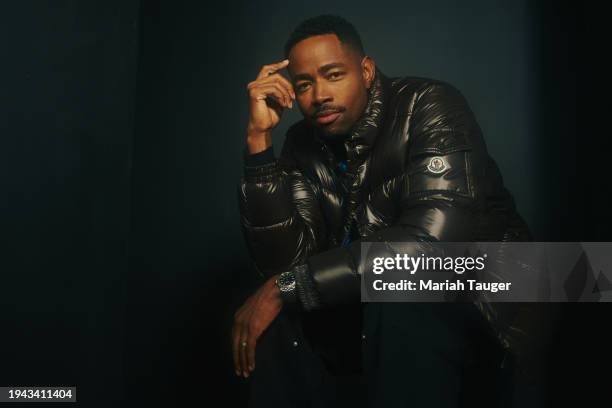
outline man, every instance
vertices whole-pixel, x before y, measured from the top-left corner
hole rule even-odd
[[[479,126],[461,93],[446,82],[418,77],[387,78],[365,52],[357,31],[341,17],[323,15],[304,21],[293,32],[285,47],[285,61],[263,66],[256,79],[248,84],[249,108],[245,172],[239,186],[241,221],[249,251],[264,283],[235,314],[232,341],[236,374],[246,377],[253,373],[251,403],[272,406],[327,406],[333,398],[344,401],[351,396],[372,406],[457,406],[461,403],[474,405],[479,396],[493,407],[492,395],[469,391],[470,381],[491,381],[491,393],[497,393],[495,377],[516,337],[497,320],[494,308],[466,304],[368,303],[363,306],[363,328],[360,298],[360,241],[531,241],[531,235],[487,150]],[[271,131],[279,124],[284,109],[292,109],[295,102],[305,118],[289,127],[280,157],[274,158]],[[367,387],[359,388],[362,351]],[[279,73],[286,67],[290,81]]]

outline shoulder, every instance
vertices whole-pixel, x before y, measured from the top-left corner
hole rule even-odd
[[[425,107],[424,105],[433,103],[439,105],[453,101],[455,102],[460,101],[467,106],[467,102],[459,89],[449,82],[442,80],[433,78],[409,76],[395,77],[389,79],[389,102],[392,108],[399,111],[398,113],[411,113],[416,108]],[[411,108],[407,110],[401,108]]]
[[[292,124],[286,132],[281,153],[279,160],[281,164],[296,168],[309,174],[314,172],[314,167],[323,160],[321,153],[321,146],[316,140],[314,136],[312,127],[307,123],[304,118]]]
[[[313,130],[304,118],[294,123],[287,129],[283,145],[281,156],[292,156],[294,159],[305,153],[314,149],[316,144],[313,135]]]
[[[472,145],[482,143],[482,132],[466,99],[460,90],[451,83],[438,79],[407,76],[409,77],[392,78],[389,104],[396,118],[401,118],[405,121],[403,128],[411,147],[412,153],[428,151],[432,153],[441,153],[470,148]]]
[[[312,130],[304,118],[290,125],[290,126],[286,132],[285,137],[285,143],[294,144],[302,144],[306,142],[309,138],[312,133]]]

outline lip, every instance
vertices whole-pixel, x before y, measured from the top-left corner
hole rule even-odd
[[[341,113],[339,112],[332,112],[332,113],[322,116],[320,116],[316,117],[316,119],[317,123],[325,125],[329,124],[333,122],[339,117]]]

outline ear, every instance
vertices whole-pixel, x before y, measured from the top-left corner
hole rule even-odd
[[[375,76],[376,66],[374,60],[368,56],[364,56],[361,62],[362,73],[363,79],[365,83],[367,89],[370,89]]]

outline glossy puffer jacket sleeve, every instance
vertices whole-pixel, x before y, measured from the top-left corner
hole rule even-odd
[[[298,265],[303,264],[308,256],[317,252],[321,243],[325,242],[325,228],[311,184],[298,169],[291,165],[292,161],[288,154],[289,137],[281,154],[282,161],[275,159],[268,163],[256,166],[245,166],[244,174],[239,183],[238,195],[242,229],[250,255],[259,274],[265,278],[289,270]]]
[[[423,88],[416,99],[406,127],[410,140],[403,174],[400,178],[399,201],[400,208],[399,215],[393,225],[374,232],[364,239],[370,242],[422,242],[425,248],[427,242],[444,241],[451,242],[472,241],[477,223],[475,215],[479,209],[479,193],[485,189],[482,171],[488,158],[480,129],[471,110],[461,93],[449,84],[437,82]],[[319,309],[339,304],[360,301],[360,275],[365,268],[360,255],[361,241],[354,241],[347,247],[336,248],[310,257],[307,263],[320,298]],[[389,256],[388,254],[370,255],[368,256]]]

